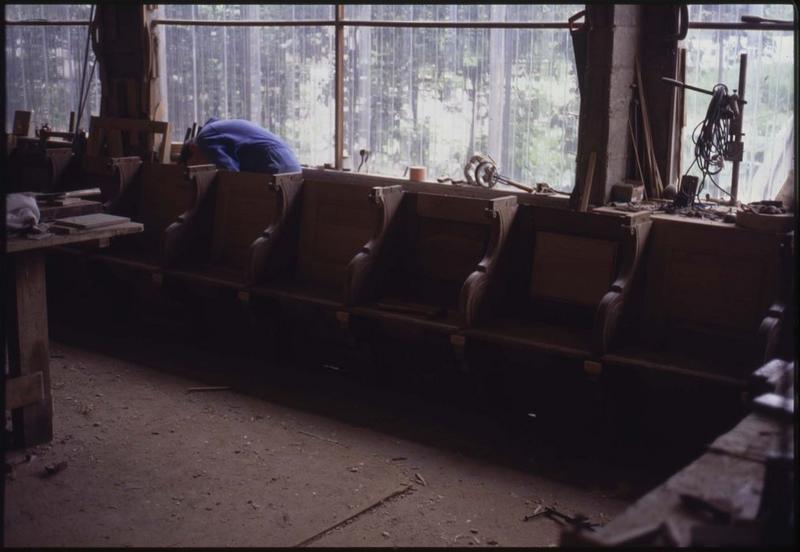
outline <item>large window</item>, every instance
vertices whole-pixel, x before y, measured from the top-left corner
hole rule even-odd
[[[735,4],[690,5],[689,14],[691,23],[725,23],[724,28],[690,28],[683,45],[687,49],[686,80],[688,84],[711,90],[717,83],[724,83],[731,91],[738,87],[740,53],[748,54],[743,131],[744,155],[739,171],[738,199],[743,202],[774,198],[794,165],[795,45],[793,31],[775,29],[763,23],[763,30],[738,29],[742,14],[792,22],[795,18],[793,5]],[[687,91],[685,95],[685,122],[682,140],[682,163],[684,172],[694,159],[692,133],[698,123],[704,119],[710,98],[705,94]],[[732,163],[726,161],[723,171],[715,177],[722,191],[709,182],[703,192],[717,199],[726,199],[731,187]],[[701,175],[694,167],[689,174]]]
[[[332,162],[334,149],[334,31],[332,26],[243,26],[182,24],[165,26],[168,117],[173,130],[173,140],[182,140],[186,128],[196,122],[201,125],[210,117],[247,119],[258,123],[285,138],[295,150],[302,163],[317,164]],[[195,21],[274,21],[333,20],[333,7],[323,5],[187,5],[162,5],[162,13],[165,18]]]
[[[523,182],[547,182],[561,190],[571,190],[574,179],[579,99],[571,39],[566,29],[432,28],[359,26],[346,29],[345,118],[345,146],[351,156],[366,147],[374,153],[373,170],[398,175],[409,165],[425,165],[432,176],[463,177],[463,166],[474,152],[488,153],[497,163],[503,174]],[[578,6],[504,5],[361,5],[347,7],[346,16],[361,20],[509,22],[514,21],[562,22],[582,8]]]
[[[37,128],[46,122],[53,130],[67,131],[70,112],[78,109],[91,5],[5,5],[5,19],[11,21],[26,21],[24,25],[6,25],[6,80],[6,131],[10,131],[15,110],[33,111],[31,125]],[[87,129],[89,115],[99,113],[100,98],[99,72],[95,70],[87,98],[81,126]],[[89,45],[87,81],[94,61],[94,55]]]
[[[463,177],[463,166],[474,152],[492,155],[502,174],[526,183],[546,182],[565,192],[573,187],[579,104],[572,45],[565,20],[583,7],[576,5],[346,5],[337,20],[335,5],[164,5],[161,14],[165,34],[168,117],[174,129],[173,140],[182,139],[185,128],[213,116],[249,118],[285,137],[305,164],[333,163],[336,157],[337,113],[341,113],[340,137],[345,168],[358,168],[360,149],[372,151],[365,170],[399,177],[409,165],[426,165],[430,177]],[[342,68],[341,104],[336,106],[337,60]],[[343,33],[341,60],[336,59],[337,28]]]

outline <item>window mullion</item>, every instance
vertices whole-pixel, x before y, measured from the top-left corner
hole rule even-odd
[[[335,149],[334,154],[334,165],[336,169],[342,169],[343,161],[344,139],[343,111],[344,81],[344,27],[343,23],[344,17],[344,4],[336,4],[335,9],[335,98],[334,145]]]

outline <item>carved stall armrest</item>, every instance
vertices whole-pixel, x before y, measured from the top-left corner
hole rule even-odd
[[[246,285],[252,285],[267,279],[273,275],[279,267],[283,266],[282,259],[278,258],[280,250],[278,246],[282,241],[282,237],[286,232],[292,214],[296,212],[299,205],[299,198],[303,182],[302,173],[284,173],[274,175],[273,180],[270,184],[270,189],[276,196],[277,213],[275,219],[250,246],[246,271]]]
[[[58,190],[63,184],[65,174],[74,157],[72,150],[68,148],[48,148],[46,154],[50,176],[49,181],[53,191]]]
[[[169,225],[164,232],[160,246],[160,263],[164,268],[175,266],[179,261],[195,254],[200,250],[206,249],[211,236],[213,221],[213,203],[214,195],[211,191],[215,181],[217,170],[212,164],[188,167],[184,176],[191,181],[193,187],[194,195],[192,202],[188,210],[181,214],[176,221]]]
[[[593,325],[592,344],[593,352],[599,356],[605,354],[611,344],[617,336],[619,325],[626,299],[633,280],[638,270],[650,230],[652,222],[646,221],[626,227],[629,232],[622,241],[620,267],[616,278],[600,302],[596,311]]]
[[[104,210],[112,212],[124,206],[125,198],[137,196],[139,191],[134,189],[133,184],[140,171],[142,164],[142,160],[138,157],[124,157],[120,158],[110,158],[109,165],[115,177],[107,183],[106,187],[101,187],[101,199],[104,203]]]
[[[760,323],[758,330],[757,340],[756,361],[761,364],[777,356],[783,322],[784,313],[792,292],[792,281],[794,253],[794,233],[784,235],[778,244],[778,264],[776,276],[776,294],[768,311]]]
[[[111,213],[130,216],[134,208],[139,191],[133,184],[138,182],[137,177],[143,162],[138,156],[114,157],[93,157],[88,155],[83,157],[80,169],[82,184],[92,188],[98,188],[98,194],[88,198],[103,202],[104,210]]]
[[[473,271],[467,278],[461,288],[459,298],[459,314],[462,326],[469,327],[474,326],[483,305],[502,252],[507,241],[517,208],[516,198],[509,198],[514,200],[496,204],[485,211],[490,220],[491,230],[484,256]]]
[[[402,186],[375,187],[369,194],[369,199],[376,207],[377,220],[374,234],[367,243],[362,246],[347,266],[345,275],[344,294],[344,304],[348,306],[360,302],[363,298],[369,287],[374,282],[370,282],[370,276],[375,272],[374,268],[386,237],[395,219],[403,197],[403,191]]]
[[[782,326],[783,317],[785,310],[785,305],[778,303],[773,303],[770,307],[766,315],[760,322],[757,334],[757,343],[756,356],[755,360],[759,363],[763,363],[777,356]]]

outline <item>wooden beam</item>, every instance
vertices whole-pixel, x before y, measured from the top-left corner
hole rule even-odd
[[[52,438],[52,399],[50,394],[49,353],[45,280],[45,252],[34,251],[7,256],[10,267],[7,292],[7,309],[9,314],[8,335],[9,373],[11,378],[28,377],[37,374],[42,378],[43,396],[39,402],[12,411],[12,429],[16,445],[29,446],[46,442]]]
[[[217,26],[251,27],[321,26],[333,26],[340,25],[354,27],[382,27],[399,28],[403,27],[432,28],[467,28],[490,29],[569,29],[569,22],[501,22],[409,21],[365,20],[346,20],[342,19],[326,20],[272,20],[268,21],[260,20],[195,20],[164,18],[155,19],[150,24],[155,25]]]
[[[34,373],[10,378],[6,378],[6,410],[12,410],[41,402],[45,396],[43,382],[43,375],[40,371]]]
[[[651,179],[658,177],[663,185],[676,184],[681,174],[675,160],[680,150],[680,136],[674,136],[681,131],[674,123],[679,107],[677,103],[685,91],[662,80],[663,77],[679,79],[679,65],[678,42],[673,33],[678,32],[679,7],[674,5],[649,4],[642,7],[642,26],[639,50],[641,85],[646,93],[648,120],[642,123],[647,126],[644,130],[652,144],[652,163],[658,170],[658,176],[649,168],[651,155],[646,144],[640,150],[644,159],[644,169]]]
[[[789,22],[785,23],[768,23],[763,24],[757,23],[737,23],[715,22],[689,22],[689,29],[732,30],[754,30],[777,31],[794,31],[795,25]]]
[[[344,4],[336,4],[335,49],[335,121],[334,136],[335,148],[334,157],[336,169],[342,169],[343,161],[344,137],[344,55],[344,29],[342,23],[344,19]]]
[[[578,211],[583,212],[587,212],[592,187],[594,180],[594,175],[596,163],[596,152],[592,151],[589,157],[585,181],[582,189],[578,206]]]

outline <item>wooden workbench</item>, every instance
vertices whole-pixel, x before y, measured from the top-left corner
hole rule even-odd
[[[5,248],[9,278],[6,293],[6,326],[9,364],[6,376],[6,409],[12,412],[13,446],[26,447],[49,441],[52,437],[52,401],[50,389],[49,345],[45,280],[45,255],[48,248],[75,243],[96,241],[103,246],[113,237],[142,232],[142,224],[129,222],[112,226],[65,235],[52,234],[42,238],[9,237]]]
[[[756,520],[763,484],[767,454],[778,446],[780,437],[778,421],[771,416],[755,412],[746,417],[735,427],[712,442],[703,455],[636,502],[619,516],[596,532],[588,533],[578,533],[564,532],[561,544],[615,546],[628,535],[636,534],[642,529],[664,522],[669,524],[676,546],[690,546],[693,526],[706,523],[705,518],[683,506],[680,495],[686,493],[713,501],[726,501],[739,510],[738,518],[745,520]],[[791,447],[795,439],[791,430],[788,439]]]

